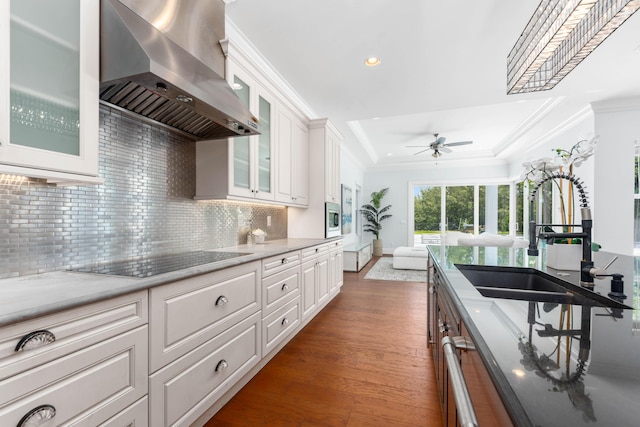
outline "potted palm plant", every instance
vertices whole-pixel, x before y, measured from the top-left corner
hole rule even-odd
[[[383,188],[382,190],[371,192],[371,200],[369,204],[366,204],[361,207],[360,212],[368,223],[364,225],[364,231],[373,233],[375,237],[373,241],[373,256],[382,256],[383,254],[382,248],[383,248],[382,242],[379,238],[379,233],[382,228],[381,223],[382,221],[391,217],[391,214],[385,213],[391,208],[391,204],[381,208],[381,203],[383,198],[388,192],[389,188]]]

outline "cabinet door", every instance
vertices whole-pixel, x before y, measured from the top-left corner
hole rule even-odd
[[[325,150],[326,164],[325,177],[326,201],[336,203],[340,203],[340,139],[329,129],[327,130]]]
[[[316,268],[317,279],[318,297],[318,305],[321,306],[325,304],[328,300],[329,296],[329,255],[321,256],[317,261]]]
[[[294,159],[295,155],[294,150],[294,121],[293,114],[283,105],[279,104],[277,114],[277,156],[278,160],[277,164],[276,185],[276,200],[284,203],[291,204],[294,202],[294,182],[293,175]]]
[[[236,93],[247,107],[258,117],[260,125],[260,135],[245,137],[237,137],[229,140],[230,148],[229,168],[230,194],[237,196],[267,200],[274,200],[273,145],[275,128],[273,124],[274,110],[274,99],[268,92],[260,87],[256,80],[238,68],[231,67],[232,82],[230,82]]]
[[[293,201],[296,205],[308,206],[309,200],[309,131],[306,124],[299,120],[295,120],[293,128],[293,156],[292,163]]]
[[[302,317],[303,321],[313,314],[317,307],[317,284],[316,263],[316,259],[313,259],[302,264],[301,287],[302,294],[301,298],[302,304]]]
[[[68,0],[52,2],[33,0],[9,0],[0,5],[0,41],[3,45],[0,76],[0,163],[5,164],[2,170],[18,173],[17,167],[41,169],[40,173],[25,169],[25,175],[48,177],[42,170],[91,176],[98,175],[98,120],[99,64],[99,0]]]

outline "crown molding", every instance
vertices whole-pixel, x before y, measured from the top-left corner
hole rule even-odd
[[[239,29],[228,16],[225,18],[226,36],[232,44],[244,58],[256,67],[272,85],[278,88],[294,106],[310,119],[314,119],[319,117],[316,113],[287,81]]]

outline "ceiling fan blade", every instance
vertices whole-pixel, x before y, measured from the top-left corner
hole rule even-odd
[[[444,144],[445,140],[446,142],[446,137],[440,136],[439,138],[438,136],[435,142],[436,144],[440,145]]]
[[[430,147],[430,145],[409,145],[405,146],[405,148],[419,148]]]
[[[447,145],[443,145],[439,147],[438,150],[444,153],[451,153],[452,151]]]
[[[474,142],[472,141],[459,141],[461,142],[456,142],[445,144],[443,145],[446,146],[450,147],[453,146],[458,146],[471,144]]]
[[[413,154],[413,155],[417,155],[422,153],[431,149],[432,148],[426,148],[426,149],[419,151]]]

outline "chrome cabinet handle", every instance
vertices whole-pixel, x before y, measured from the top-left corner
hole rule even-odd
[[[284,326],[288,325],[289,324],[289,320],[286,318],[285,318],[281,321],[281,325]]]
[[[287,284],[285,283],[284,283],[281,288],[282,291],[287,291],[289,288]]]
[[[17,427],[36,427],[41,425],[54,418],[56,414],[56,410],[54,406],[50,405],[41,405],[31,410],[26,414],[22,418],[17,425]]]
[[[52,343],[56,341],[55,335],[49,331],[45,330],[38,330],[30,333],[22,337],[16,346],[14,351],[22,351],[29,350],[41,347]]]
[[[226,296],[222,295],[218,297],[215,303],[216,306],[223,306],[229,302],[229,301]]]
[[[225,371],[228,367],[229,366],[227,361],[223,359],[221,360],[220,360],[216,366],[215,371],[216,372],[220,372]]]
[[[454,398],[459,417],[460,426],[465,427],[473,427],[478,426],[478,424],[473,405],[464,378],[455,350],[457,347],[455,338],[447,336],[442,339],[442,345],[454,394]],[[465,338],[461,337],[454,337],[457,338]]]

